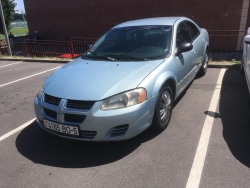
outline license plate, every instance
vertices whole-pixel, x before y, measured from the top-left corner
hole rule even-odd
[[[78,127],[66,125],[56,123],[46,120],[44,120],[44,126],[48,129],[50,129],[57,132],[73,135],[77,135],[77,136],[79,135],[79,131]]]

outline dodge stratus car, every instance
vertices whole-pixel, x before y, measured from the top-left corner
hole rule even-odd
[[[207,31],[199,26],[191,20],[185,17],[164,17],[160,18],[151,18],[125,22],[116,26],[111,29],[101,37],[87,50],[83,56],[63,66],[50,75],[45,81],[34,100],[34,107],[38,124],[45,130],[59,136],[72,139],[94,141],[116,141],[129,139],[139,134],[150,126],[159,131],[163,131],[168,125],[171,118],[173,103],[195,77],[198,73],[201,77],[206,74],[208,61],[208,57],[209,37]]]

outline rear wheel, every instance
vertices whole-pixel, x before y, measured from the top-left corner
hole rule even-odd
[[[154,117],[153,121],[152,128],[158,131],[163,131],[168,125],[170,121],[172,113],[173,103],[173,96],[172,89],[168,86],[164,86],[161,90],[158,97],[154,113]]]
[[[241,61],[240,72],[243,76],[244,74],[244,65],[243,62],[244,64],[243,60],[243,58]]]
[[[206,51],[203,59],[203,61],[202,66],[199,71],[198,74],[198,76],[204,76],[206,74],[208,65],[208,54]]]
[[[240,72],[243,76],[244,74],[244,69],[242,64],[241,64],[240,68]]]

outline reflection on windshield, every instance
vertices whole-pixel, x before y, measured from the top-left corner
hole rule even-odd
[[[165,58],[169,53],[170,49],[171,38],[172,32],[172,26],[137,26],[135,27],[129,27],[117,28],[113,29],[108,32],[95,43],[92,47],[83,57],[91,58],[96,59],[103,59],[110,60],[110,58],[114,58],[117,60],[131,60],[136,61],[157,59],[161,58]]]

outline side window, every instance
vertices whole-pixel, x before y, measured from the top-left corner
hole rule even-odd
[[[176,44],[177,49],[183,42],[191,42],[188,32],[186,25],[182,22],[178,25],[177,31]]]
[[[191,22],[189,21],[185,21],[185,23],[187,27],[189,33],[192,41],[193,41],[199,36],[200,32],[198,28]]]

